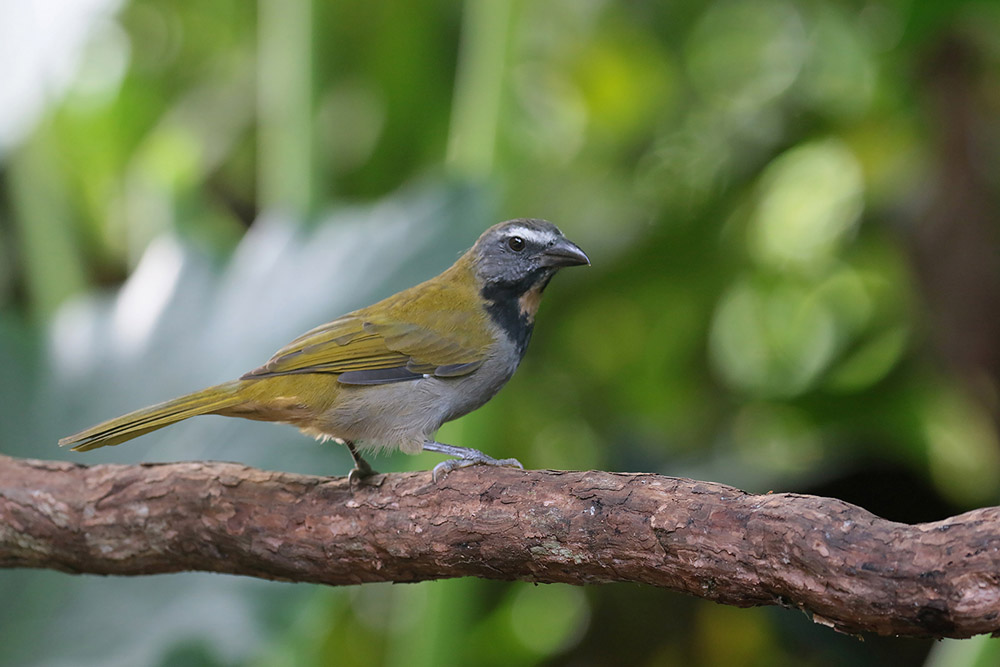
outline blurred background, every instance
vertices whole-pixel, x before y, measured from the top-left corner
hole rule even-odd
[[[1000,247],[995,239],[1000,221],[1000,6],[996,2],[716,0],[703,3],[491,0],[350,3],[313,0],[33,0],[0,6],[0,453],[92,463],[214,458],[297,472],[343,476],[351,465],[343,449],[316,443],[289,427],[207,416],[86,456],[57,449],[57,438],[132,409],[238,376],[306,329],[438,273],[494,221],[523,216],[550,218],[591,255],[593,268],[564,272],[549,288],[528,356],[510,385],[485,408],[444,428],[439,439],[521,459],[527,467],[648,471],[724,482],[753,492],[788,491],[837,496],[893,520],[917,523],[996,503],[1000,489]],[[794,610],[730,608],[659,590],[623,584],[580,588],[464,580],[337,589],[198,574],[118,579],[0,570],[0,665],[605,665],[988,665],[1000,660],[995,639],[945,642],[842,637]],[[379,470],[427,469],[441,458],[379,457]]]

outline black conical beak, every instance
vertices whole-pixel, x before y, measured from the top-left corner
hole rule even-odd
[[[590,261],[586,253],[575,244],[564,238],[558,241],[553,245],[545,249],[542,254],[542,262],[544,266],[559,267],[565,267],[583,265],[590,265]]]

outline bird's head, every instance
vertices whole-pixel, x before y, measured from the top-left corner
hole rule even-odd
[[[590,265],[589,258],[577,245],[567,239],[556,226],[547,221],[534,219],[515,219],[492,226],[482,234],[470,252],[472,256],[478,278],[485,289],[499,290],[516,296],[535,288],[543,288],[548,281],[560,268],[579,265]]]
[[[485,305],[492,318],[516,343],[522,354],[529,340],[542,292],[559,268],[590,264],[589,258],[577,245],[567,239],[556,226],[547,221],[534,219],[516,219],[497,224],[485,231],[467,255],[471,260]]]

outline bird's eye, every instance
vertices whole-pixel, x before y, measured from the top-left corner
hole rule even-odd
[[[511,236],[508,241],[508,247],[512,250],[516,252],[522,251],[525,247],[525,241],[522,237],[518,236]]]

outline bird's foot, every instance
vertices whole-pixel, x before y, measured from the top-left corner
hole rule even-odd
[[[487,465],[492,466],[517,468],[523,470],[523,465],[515,458],[497,459],[485,455],[480,457],[445,460],[435,466],[432,471],[432,479],[436,483],[450,472],[456,469],[477,465]]]
[[[348,477],[349,486],[352,490],[356,484],[376,485],[374,478],[378,473],[371,466],[358,452],[353,442],[345,441],[344,443],[347,447],[355,464],[354,468],[349,472]]]
[[[378,485],[375,478],[380,474],[373,469],[366,463],[364,467],[356,466],[349,472],[348,477],[349,486],[352,490],[356,485]]]
[[[432,479],[436,483],[450,472],[456,469],[477,465],[483,465],[523,469],[523,465],[515,458],[496,459],[476,449],[461,447],[434,442],[428,442],[423,445],[424,450],[446,454],[457,458],[444,461],[436,465],[432,471]]]

